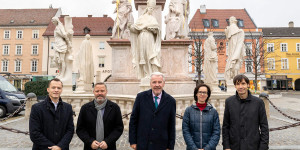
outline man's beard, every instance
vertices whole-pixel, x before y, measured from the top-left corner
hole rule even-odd
[[[107,99],[103,96],[99,96],[95,98],[96,102],[100,104],[101,104]],[[97,98],[99,97],[103,98],[101,100]]]

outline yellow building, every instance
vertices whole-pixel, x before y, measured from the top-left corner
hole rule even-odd
[[[44,33],[47,27],[50,22],[52,17],[61,15],[61,9],[56,9],[50,8],[48,9],[0,9],[0,68],[0,72],[5,73],[8,80],[18,88],[18,89],[23,90],[24,88],[24,84],[30,79],[32,75],[42,75],[43,38],[42,34]]]
[[[293,22],[289,22],[289,27],[271,28],[262,28],[264,36],[265,50],[264,57],[265,55],[265,70],[267,81],[267,85],[268,89],[275,90],[300,90],[300,27],[294,27]]]

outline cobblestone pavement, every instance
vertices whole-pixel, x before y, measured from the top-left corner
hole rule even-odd
[[[0,130],[0,150],[28,150],[31,148],[32,144],[28,135],[18,134],[3,130]],[[295,127],[287,129],[278,131],[274,131],[270,132],[270,147],[289,146],[293,145],[297,147],[300,145],[300,127]],[[284,125],[288,125],[296,122],[283,116],[279,113],[270,105],[270,110],[269,127],[272,128],[279,127]],[[295,97],[291,97],[292,99],[287,98],[275,99],[271,100],[284,112],[296,118],[300,118],[300,108],[297,110],[293,109],[289,109],[286,105],[293,105],[293,101],[295,101]],[[19,118],[12,121],[4,122],[0,122],[0,125],[7,127],[19,129],[23,131],[28,131],[29,124],[27,120],[23,118]],[[128,132],[125,130],[123,134],[117,143],[118,150],[130,150],[128,140]],[[176,138],[175,150],[182,150],[186,149],[186,148],[181,131],[177,131]],[[83,149],[83,144],[76,134],[75,134],[71,142],[71,150]],[[218,149],[222,149],[221,142],[221,139],[217,148]],[[284,107],[283,107],[281,102],[286,100],[287,102]],[[298,98],[296,103],[300,103],[300,99]]]

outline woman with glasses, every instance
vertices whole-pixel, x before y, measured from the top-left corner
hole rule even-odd
[[[196,103],[195,105],[192,105],[186,109],[184,114],[182,126],[183,135],[187,146],[187,150],[216,150],[216,145],[217,147],[220,137],[220,126],[218,113],[212,105],[208,103],[209,98],[211,94],[211,91],[209,86],[205,84],[201,84],[195,87],[194,94],[194,99]]]

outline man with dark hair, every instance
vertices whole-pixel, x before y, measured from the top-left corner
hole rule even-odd
[[[124,128],[120,108],[117,104],[111,101],[106,98],[107,92],[107,88],[105,83],[96,83],[93,91],[95,98],[94,100],[82,106],[78,119],[76,132],[78,136],[84,143],[84,150],[100,149],[111,150],[116,150],[116,142],[122,134]]]
[[[62,83],[59,79],[55,78],[50,81],[47,90],[49,94],[44,101],[33,105],[31,111],[29,123],[30,138],[33,143],[33,150],[43,150],[47,149],[56,150],[69,150],[69,145],[72,139],[74,131],[73,117],[73,113],[71,105],[67,103],[63,102],[60,96],[62,92],[62,87],[63,87]]]
[[[129,128],[129,142],[132,149],[136,150],[159,150],[174,149],[175,141],[175,126],[176,104],[175,99],[164,91],[163,89],[165,82],[164,75],[159,72],[155,72],[151,74],[151,78],[150,83],[151,89],[137,94],[130,119]]]
[[[249,80],[245,75],[241,75],[241,74],[234,77],[233,81],[236,89],[236,95],[230,97],[226,99],[225,104],[225,109],[224,114],[222,131],[223,143],[223,149],[228,150],[267,150],[269,143],[269,131],[267,118],[265,108],[264,102],[260,99],[252,95],[248,89],[249,87]]]

